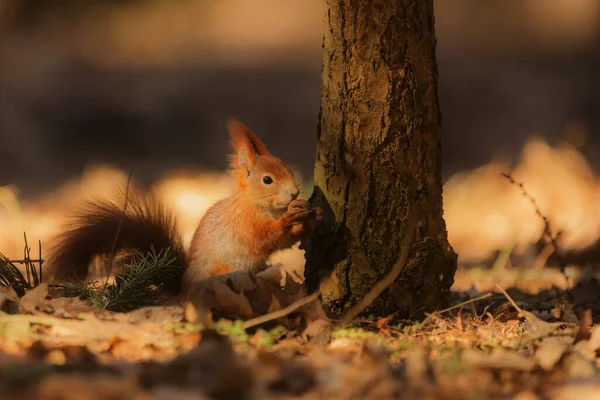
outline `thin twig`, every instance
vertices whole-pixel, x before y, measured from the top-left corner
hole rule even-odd
[[[117,229],[106,264],[106,273],[107,279],[104,285],[105,290],[108,281],[108,277],[112,268],[112,265],[114,261],[116,247],[122,226],[123,220],[126,214],[127,208],[129,201],[129,191],[133,170],[130,170],[127,181],[125,191],[125,197],[124,201],[123,212],[120,219],[118,224]]]
[[[15,260],[10,260],[0,252],[0,286],[5,287],[12,287],[20,297],[24,295],[26,291],[35,287],[41,283],[42,273],[41,243],[40,244],[40,258],[36,260],[31,258],[30,249],[25,231],[24,234],[24,242],[23,259]],[[25,266],[25,275],[15,264],[21,264]],[[40,262],[40,267],[39,273],[34,262]]]
[[[38,240],[39,244],[39,256],[37,261],[39,262],[39,274],[40,276],[39,279],[41,283],[43,280],[43,268],[42,266],[44,261],[42,258],[42,249],[41,240]]]
[[[241,324],[244,329],[246,329],[271,321],[285,316],[293,312],[299,308],[317,299],[320,294],[320,290],[318,289],[310,295],[300,299],[288,306],[280,310],[275,311],[255,318],[250,319]]]
[[[40,259],[24,259],[26,260],[21,259],[17,260],[11,260],[13,259],[7,261],[14,263],[23,264],[30,262],[43,262],[46,260]]]
[[[451,311],[457,308],[459,308],[472,303],[482,300],[491,296],[492,296],[492,293],[487,293],[487,294],[480,296],[476,298],[470,299],[466,301],[447,308],[433,313],[425,318],[422,323],[424,325],[428,322],[430,318],[436,315],[442,314],[446,312]]]
[[[558,261],[561,272],[569,282],[565,274],[565,268],[566,266],[559,252],[559,247],[556,238],[558,237],[553,235],[550,226],[550,222],[548,218],[542,213],[534,197],[527,191],[522,183],[517,181],[509,174],[505,173],[501,173],[509,182],[519,187],[524,197],[526,197],[532,204],[534,208],[537,215],[543,220],[544,224],[544,235],[548,238],[552,245],[554,249],[554,254]]]
[[[31,284],[31,281],[28,282],[31,288],[35,287],[36,286],[40,283],[39,277],[30,253],[31,249],[28,244],[28,243],[25,231],[24,233],[24,237],[26,257],[24,257],[27,265],[29,266],[29,270],[31,273],[31,277],[33,280],[33,284]]]
[[[354,306],[348,311],[343,319],[344,323],[347,323],[355,318],[373,303],[376,298],[380,296],[383,291],[393,284],[404,268],[413,242],[419,213],[415,211],[410,212],[407,218],[407,227],[406,236],[403,241],[401,248],[399,257],[389,273],[382,279],[376,283],[374,287]]]
[[[516,304],[516,303],[500,285],[496,283],[495,285],[502,293],[505,297],[512,305],[517,311],[518,312],[524,315],[524,310]]]
[[[441,314],[469,304],[482,300],[491,296],[492,296],[492,293],[487,293],[487,294],[474,298],[447,308],[436,312],[436,314]]]
[[[25,231],[24,234],[24,253],[23,257],[26,270],[27,278],[27,282],[31,287],[31,277],[30,264],[29,260],[30,260],[28,249],[28,245]]]

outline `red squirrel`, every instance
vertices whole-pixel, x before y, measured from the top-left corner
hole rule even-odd
[[[236,189],[233,194],[210,207],[199,222],[188,251],[184,250],[174,216],[153,196],[129,193],[126,207],[102,200],[91,201],[85,210],[77,214],[71,227],[59,235],[48,259],[50,279],[55,281],[82,280],[88,276],[91,261],[97,256],[110,256],[122,251],[149,251],[151,246],[158,250],[169,247],[182,271],[169,282],[163,282],[166,290],[174,295],[186,291],[193,282],[208,277],[235,271],[257,272],[265,268],[267,259],[276,251],[288,248],[300,240],[310,220],[320,219],[321,210],[317,208],[311,209],[307,201],[298,199],[299,191],[292,172],[282,160],[270,154],[266,147],[251,130],[236,120],[229,120],[228,126],[233,152],[229,159],[236,185]]]

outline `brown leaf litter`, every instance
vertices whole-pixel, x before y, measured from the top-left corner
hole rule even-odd
[[[224,277],[204,284],[203,290],[209,301],[145,308],[126,313],[116,313],[90,307],[78,299],[60,297],[46,286],[40,286],[20,299],[10,290],[0,289],[0,391],[3,399],[319,399],[521,399],[575,399],[600,397],[600,380],[598,354],[600,347],[600,328],[593,325],[594,310],[583,312],[575,325],[560,314],[538,308],[541,303],[550,310],[557,305],[543,297],[532,298],[499,288],[499,294],[453,294],[454,306],[429,315],[424,321],[411,323],[395,320],[393,316],[376,319],[356,319],[350,325],[330,320],[314,307],[301,307],[290,313],[278,314],[305,296],[298,283],[286,275],[286,287],[281,288],[281,275],[270,269],[270,278]],[[260,323],[248,329],[243,329],[243,318],[256,318],[260,312],[275,312],[276,319]],[[233,321],[226,322],[215,316],[237,314]]]

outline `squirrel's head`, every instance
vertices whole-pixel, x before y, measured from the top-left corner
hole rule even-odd
[[[251,130],[236,120],[229,120],[228,127],[231,138],[231,145],[235,153],[230,156],[231,166],[235,172],[239,190],[244,193],[245,198],[274,212],[284,211],[293,200],[297,198],[299,191],[295,181],[293,173],[283,161],[271,155],[265,146]]]

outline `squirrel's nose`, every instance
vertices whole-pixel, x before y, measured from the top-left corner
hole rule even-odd
[[[293,200],[294,200],[298,197],[299,193],[299,190],[296,188],[290,193]]]

